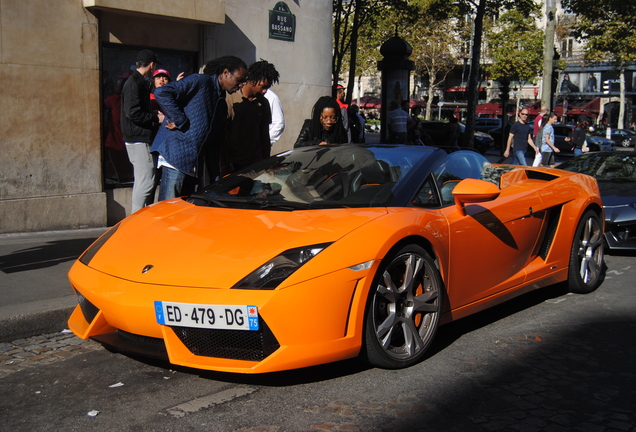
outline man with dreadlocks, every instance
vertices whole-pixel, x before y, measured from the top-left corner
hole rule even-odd
[[[315,145],[323,145],[347,143],[349,140],[342,121],[341,110],[335,99],[329,96],[322,96],[315,104],[312,110],[312,119],[306,119],[301,130],[294,147],[301,147]]]
[[[264,95],[271,86],[279,81],[279,74],[273,64],[263,60],[250,64],[247,73],[247,81],[239,91],[226,97],[228,116],[226,139],[222,151],[222,174],[229,173],[269,157],[271,148],[269,133],[269,125],[272,120],[271,109],[269,103]]]
[[[214,176],[218,175],[219,165],[217,138],[222,132],[222,126],[227,114],[225,100],[226,94],[231,94],[239,90],[240,85],[246,80],[246,63],[238,57],[225,56],[208,62],[202,74],[193,74],[179,81],[171,82],[155,90],[155,98],[166,117],[155,138],[151,151],[159,152],[159,162],[162,172],[159,195],[159,201],[166,199],[188,194],[194,191],[195,179],[201,172],[198,159],[204,147],[211,149],[217,154],[208,169],[212,171]]]

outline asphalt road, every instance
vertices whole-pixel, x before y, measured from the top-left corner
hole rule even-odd
[[[636,289],[636,265],[635,256],[607,256],[606,280],[596,292],[586,295],[567,295],[560,286],[548,287],[476,315],[441,327],[428,359],[408,369],[393,371],[368,368],[354,360],[295,371],[259,376],[234,375],[205,372],[152,363],[109,352],[94,342],[80,340],[69,334],[51,334],[0,345],[0,431],[245,431],[258,432],[331,430],[370,431],[636,431]]]

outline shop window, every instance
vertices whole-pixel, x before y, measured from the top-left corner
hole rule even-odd
[[[119,124],[121,112],[120,93],[126,80],[136,68],[135,63],[138,52],[144,48],[116,45],[108,45],[102,47],[101,83],[102,87],[102,128],[103,168],[104,184],[106,188],[129,187],[133,184],[133,168],[129,161]],[[198,72],[197,57],[196,53],[166,51],[154,49],[160,63],[159,68],[169,71],[173,80],[183,71],[187,75]]]

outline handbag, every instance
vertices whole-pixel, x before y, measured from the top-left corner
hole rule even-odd
[[[586,138],[582,146],[581,150],[585,153],[585,152],[589,152],[589,148],[587,143],[587,139]]]

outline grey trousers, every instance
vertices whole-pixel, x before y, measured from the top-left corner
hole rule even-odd
[[[156,161],[149,151],[150,147],[149,143],[140,142],[132,143],[126,142],[126,148],[130,162],[132,163],[134,170],[134,180],[132,194],[132,201],[131,214],[145,206],[153,203],[155,194],[155,186]]]

